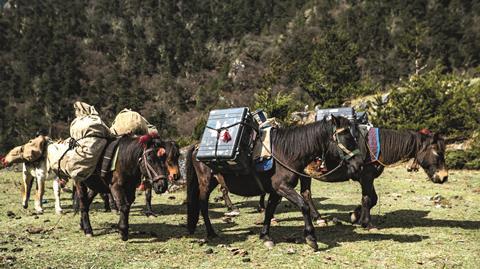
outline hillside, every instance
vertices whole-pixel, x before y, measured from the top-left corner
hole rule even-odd
[[[171,1],[106,1],[58,0],[40,1],[0,1],[0,153],[32,137],[36,130],[46,128],[55,137],[66,137],[73,114],[72,103],[80,99],[96,106],[106,122],[110,123],[117,112],[126,107],[139,111],[171,137],[190,139],[194,128],[212,107],[267,106],[258,99],[285,101],[280,109],[270,111],[280,117],[306,105],[337,106],[347,100],[393,88],[415,74],[421,76],[439,67],[441,75],[477,77],[480,63],[480,3],[476,1],[399,1],[346,1],[307,0]]]

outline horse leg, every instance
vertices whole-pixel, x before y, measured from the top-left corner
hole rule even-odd
[[[44,193],[45,191],[45,176],[43,175],[37,175],[36,181],[37,183],[37,193],[35,199],[35,209],[37,213],[43,213],[43,208],[42,206]]]
[[[223,176],[220,176],[216,177],[217,180],[220,185],[220,189],[222,193],[223,198],[228,211],[234,211],[239,212],[238,208],[234,206],[229,196],[229,191],[224,180]]]
[[[295,191],[295,189],[285,184],[280,184],[276,189],[277,193],[286,198],[292,203],[298,207],[301,211],[303,216],[305,225],[304,228],[304,234],[307,244],[311,247],[316,251],[318,250],[317,242],[310,212],[310,207],[301,195]]]
[[[104,212],[110,212],[112,211],[110,203],[109,195],[106,193],[100,193],[100,196],[104,204]]]
[[[263,195],[260,195],[259,201],[257,209],[258,212],[264,212],[265,210],[265,198],[266,194],[261,194]]]
[[[57,214],[62,214],[63,211],[61,207],[60,194],[60,183],[58,178],[54,178],[53,181],[53,189],[55,200],[55,210]]]
[[[373,180],[368,180],[370,181],[362,182],[362,202],[360,215],[359,222],[364,228],[372,228],[370,211],[376,204],[378,200],[378,196],[377,195],[373,184]]]
[[[128,239],[128,217],[130,205],[129,207],[127,197],[125,191],[121,185],[117,183],[113,183],[111,186],[111,192],[117,205],[118,210],[119,208],[120,215],[118,227],[121,237],[122,241],[127,241]]]
[[[119,213],[117,212],[119,211],[116,203],[112,194],[110,193],[107,194],[108,198],[108,201],[112,211],[115,213]]]
[[[23,174],[22,172],[23,188],[24,186],[22,197],[22,205],[24,209],[28,208],[28,203],[30,196],[31,190],[33,183],[33,176],[29,174],[27,170],[24,165]]]
[[[81,214],[81,218],[80,225],[81,229],[84,231],[85,235],[89,237],[93,236],[93,229],[92,229],[89,217],[89,210],[90,204],[92,199],[89,199],[88,189],[86,185],[84,183],[80,182],[75,182],[76,188],[77,197]]]
[[[151,202],[152,200],[152,185],[150,182],[146,181],[144,181],[145,195],[146,208],[144,214],[148,217],[156,217],[156,215],[153,211]]]
[[[270,232],[271,220],[273,217],[275,210],[282,198],[281,196],[274,192],[273,192],[271,193],[270,193],[269,197],[265,211],[264,220],[263,226],[260,234],[260,238],[264,241],[266,246],[270,248],[274,245],[273,241],[269,234]],[[265,197],[265,194],[261,196]]]
[[[212,238],[217,237],[217,235],[214,230],[211,223],[208,212],[209,204],[209,198],[211,193],[215,188],[218,184],[218,181],[214,180],[210,180],[208,186],[206,184],[202,186],[201,184],[200,188],[199,199],[200,209],[205,225],[207,232],[207,236],[208,238]],[[223,181],[223,176],[219,175],[221,176]],[[203,182],[207,182],[209,181],[205,181]]]
[[[307,203],[310,209],[310,213],[314,221],[317,221],[318,224],[325,224],[325,220],[321,219],[321,217],[319,213],[314,204],[311,194],[311,178],[302,177],[300,178],[301,190],[301,194],[304,199]]]

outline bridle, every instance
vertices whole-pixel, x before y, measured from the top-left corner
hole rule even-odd
[[[148,177],[148,182],[153,183],[157,182],[161,180],[165,180],[168,178],[164,175],[161,175],[156,172],[152,165],[148,162],[147,155],[151,153],[155,149],[151,148],[147,148],[145,147],[143,151],[142,156],[143,157],[139,158],[139,164],[143,163],[143,165]]]
[[[334,125],[333,129],[333,133],[332,138],[336,145],[339,149],[339,153],[342,160],[342,161],[346,161],[352,158],[357,155],[358,155],[362,154],[358,148],[352,151],[349,150],[344,144],[339,141],[338,136],[340,134],[350,129],[346,128],[347,127],[339,128],[337,129]],[[356,136],[351,135],[354,137]]]
[[[319,177],[313,177],[309,175],[299,172],[289,166],[280,160],[262,143],[262,145],[264,148],[272,157],[277,162],[283,167],[293,173],[298,175],[302,177],[312,178],[314,179],[321,180],[334,172],[344,165],[345,161],[347,161],[357,155],[362,154],[358,148],[352,151],[348,150],[343,144],[344,143],[339,142],[338,135],[343,132],[348,130],[348,128],[341,128],[337,129],[334,125],[332,139],[335,143],[338,148],[338,151],[342,160],[339,163],[335,168],[324,174]],[[321,154],[325,155],[325,151]],[[322,156],[323,161],[325,156]]]

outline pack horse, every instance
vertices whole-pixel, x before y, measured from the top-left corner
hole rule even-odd
[[[300,173],[316,156],[326,156],[329,163],[343,169],[350,177],[362,170],[363,162],[361,156],[357,155],[358,146],[350,131],[350,122],[346,119],[333,117],[331,121],[321,121],[298,127],[273,129],[271,133],[271,149],[276,161],[270,170],[262,172],[251,169],[252,165],[251,150],[254,146],[258,129],[247,108],[236,109],[211,111],[203,137],[199,147],[191,147],[188,151],[186,159],[188,219],[187,227],[190,233],[194,233],[201,211],[209,238],[216,236],[208,215],[208,201],[210,193],[216,186],[219,180],[224,182],[230,192],[243,196],[256,196],[265,193],[270,193],[260,237],[264,240],[266,245],[272,247],[274,243],[270,235],[270,223],[277,206],[283,197],[295,205],[302,213],[304,221],[304,234],[307,244],[317,251],[318,248],[316,237],[311,217],[313,206],[306,197],[310,195],[309,190],[311,179]],[[294,189],[300,180],[301,195]]]

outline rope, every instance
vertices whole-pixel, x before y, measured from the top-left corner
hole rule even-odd
[[[343,164],[343,159],[339,164],[339,165],[332,170],[324,174],[320,177],[313,177],[310,175],[305,174],[297,171],[281,161],[269,150],[263,142],[264,141],[261,141],[262,145],[267,152],[268,153],[282,166],[291,172],[300,176],[303,177],[311,178],[322,181],[322,179],[327,177],[327,176],[331,174],[340,168]]]

